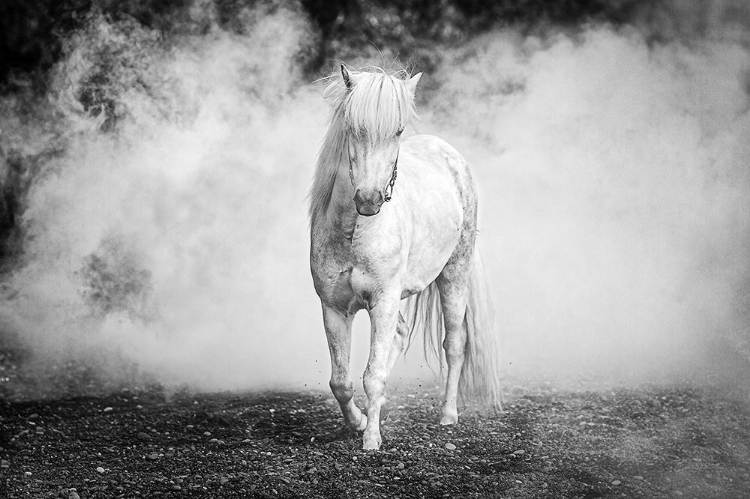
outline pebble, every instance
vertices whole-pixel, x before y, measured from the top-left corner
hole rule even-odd
[[[523,455],[525,454],[525,450],[520,449],[513,452],[514,455]]]
[[[446,443],[445,446],[446,449],[451,451],[456,450],[456,446],[454,444],[450,443]]]
[[[204,431],[204,436],[211,436],[211,433],[207,431],[205,433]]]
[[[9,468],[10,466],[10,462],[7,460],[0,460],[0,468]]]
[[[403,462],[399,462],[397,466],[398,469],[401,470],[405,469],[405,464]]]
[[[343,470],[343,465],[340,464],[340,463],[336,463],[335,462],[334,467],[337,471],[339,471]]]
[[[617,486],[621,484],[621,481],[619,480],[613,480],[611,483],[612,485]]]
[[[176,484],[172,485],[171,489],[177,491],[181,491],[182,489],[182,488],[179,484]]]
[[[102,467],[97,467],[96,470],[100,474],[105,472],[105,469]]]
[[[76,491],[70,491],[68,497],[68,499],[80,499],[80,496],[78,495]]]
[[[145,457],[150,460],[157,460],[159,457],[158,453],[154,452],[152,452]]]
[[[110,412],[114,409],[111,407],[105,407],[103,410],[103,412]]]
[[[41,427],[37,427],[35,431],[35,432],[37,435],[41,435],[45,433],[45,430]]]

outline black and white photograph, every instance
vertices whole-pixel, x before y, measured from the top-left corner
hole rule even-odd
[[[64,499],[127,498],[602,498],[741,499],[750,497],[750,0],[0,0],[0,498]]]

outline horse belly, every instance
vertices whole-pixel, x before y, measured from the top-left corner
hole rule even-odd
[[[408,264],[404,276],[402,298],[418,292],[425,288],[437,278],[451,257],[458,243],[460,236],[460,227],[461,223],[459,213],[446,213],[440,226],[431,227],[427,225],[416,225],[421,228],[416,230],[414,235],[415,239],[408,256]]]

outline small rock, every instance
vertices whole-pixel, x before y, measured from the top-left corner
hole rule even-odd
[[[38,418],[40,416],[36,413],[34,413],[27,417],[28,420],[34,420]]]
[[[170,488],[173,490],[178,491],[182,490],[182,488],[179,484],[175,484]]]
[[[617,486],[621,484],[621,481],[619,480],[613,480],[611,483],[612,485]]]
[[[211,433],[207,431],[205,433],[204,431],[204,436],[210,437],[211,435]]]
[[[336,463],[335,462],[334,467],[337,471],[339,471],[343,470],[343,465],[340,464],[340,463]]]
[[[28,471],[23,474],[26,476],[31,476],[32,474],[33,473]]]
[[[150,460],[157,460],[159,457],[158,453],[154,452],[152,452],[145,457]]]
[[[114,409],[111,407],[105,407],[103,410],[103,412],[110,412]]]
[[[397,466],[398,469],[401,470],[405,469],[405,464],[403,462],[399,462]]]
[[[35,431],[36,434],[38,435],[42,435],[46,432],[45,431],[42,427],[37,427]]]
[[[644,480],[644,477],[639,475],[637,475],[633,477],[634,479],[639,480]]]
[[[0,460],[0,468],[9,468],[10,466],[10,462],[6,460]]]
[[[68,497],[68,499],[80,499],[80,496],[78,495],[76,491],[70,491]]]
[[[105,472],[105,469],[102,467],[98,467],[97,466],[96,471],[101,474]]]
[[[137,435],[138,440],[147,441],[151,440],[153,438],[148,433],[142,432],[138,432]]]
[[[518,456],[523,455],[525,454],[525,450],[520,449],[515,451],[514,450],[513,454]]]
[[[445,446],[446,449],[451,451],[456,450],[456,446],[454,444],[450,443],[446,443]]]

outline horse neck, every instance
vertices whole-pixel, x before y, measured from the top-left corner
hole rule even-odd
[[[319,167],[322,178],[331,179],[323,189],[328,193],[325,197],[324,213],[318,213],[326,218],[329,224],[349,234],[353,231],[354,226],[357,215],[355,205],[353,201],[354,189],[350,179],[346,137],[346,130],[341,121],[342,117],[338,109],[328,134],[324,142],[324,150],[321,155]]]

